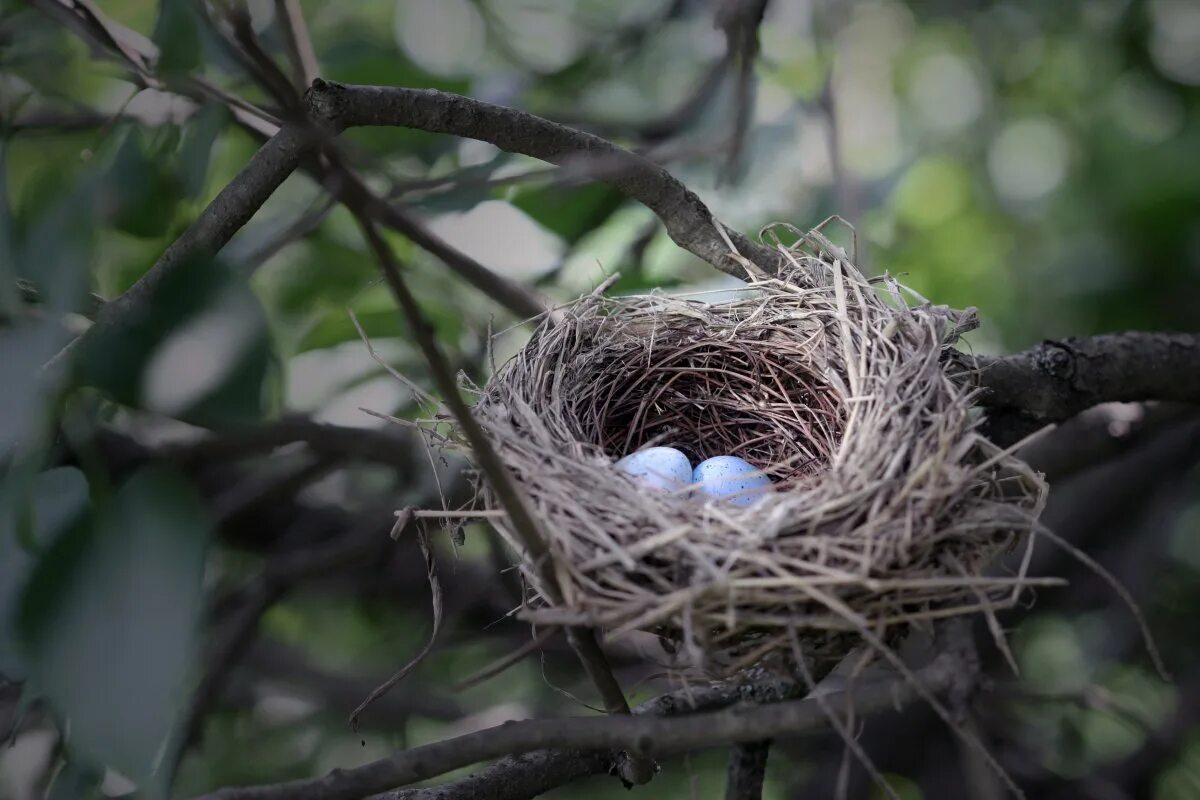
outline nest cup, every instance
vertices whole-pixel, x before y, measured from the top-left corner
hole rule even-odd
[[[1046,489],[1038,474],[976,433],[969,384],[948,367],[947,351],[975,316],[930,304],[889,277],[868,280],[819,232],[804,234],[794,246],[782,246],[771,228],[763,232],[787,263],[777,277],[752,279],[738,300],[707,304],[701,296],[584,297],[540,325],[526,346],[480,390],[475,413],[522,492],[546,542],[558,591],[546,592],[538,566],[520,557],[530,596],[521,614],[535,624],[597,626],[614,635],[638,629],[657,633],[713,675],[742,668],[802,641],[809,655],[839,657],[859,641],[892,642],[920,621],[991,610],[1014,604],[1025,581],[1024,570],[989,576],[984,568],[1034,530]],[[617,459],[648,445],[673,445],[696,462],[715,455],[736,454],[773,477],[772,491],[746,508],[688,494],[647,491],[612,466]],[[505,515],[497,514],[497,527],[518,554],[523,550]],[[487,486],[480,486],[484,505],[499,509]]]

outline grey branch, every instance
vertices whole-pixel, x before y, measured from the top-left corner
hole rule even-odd
[[[1043,342],[1023,352],[1003,357],[974,359],[977,384],[984,390],[979,401],[989,409],[989,435],[1000,444],[1010,444],[1045,424],[1062,421],[1100,403],[1150,400],[1200,403],[1200,333],[1176,333],[1127,332]]]
[[[769,740],[736,744],[731,750],[727,771],[726,800],[761,800],[766,767],[771,744]]]
[[[1155,400],[1187,402],[1200,402],[1200,334],[1128,332],[1044,342],[1020,353],[1000,358],[979,360],[981,385],[988,390],[982,398],[982,403],[993,408],[1018,409],[1046,421],[1063,420],[1101,402]]]
[[[676,717],[661,717],[648,715],[562,718],[514,722],[405,751],[354,769],[336,770],[321,778],[254,787],[226,788],[205,796],[200,800],[353,800],[394,787],[409,785],[482,760],[556,748],[579,750],[630,751],[649,756],[665,756],[720,744],[750,742],[827,727],[828,717],[817,703],[805,700],[792,700],[747,708],[742,706]],[[857,687],[852,698],[859,714],[869,714],[915,699],[918,690],[904,680],[894,679]],[[940,694],[953,686],[958,659],[941,656],[916,675],[924,691]]]

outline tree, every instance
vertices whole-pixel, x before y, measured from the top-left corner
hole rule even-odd
[[[838,753],[829,703],[762,671],[702,687],[667,688],[630,710],[625,691],[653,668],[644,657],[581,628],[536,636],[507,616],[521,590],[506,583],[499,543],[480,525],[460,544],[411,536],[392,542],[392,506],[423,508],[467,492],[461,464],[437,464],[409,428],[347,426],[296,413],[298,392],[282,375],[331,373],[358,358],[349,380],[382,387],[357,334],[383,344],[406,382],[362,401],[403,421],[430,391],[459,418],[491,487],[503,498],[507,479],[457,390],[455,372],[486,378],[488,316],[521,322],[593,286],[592,249],[613,249],[617,292],[745,274],[723,235],[761,271],[777,268],[774,252],[740,233],[772,216],[851,215],[872,264],[911,272],[919,289],[940,301],[969,304],[1000,296],[991,312],[1020,347],[1038,336],[1056,337],[1009,355],[974,359],[988,436],[1007,447],[1052,422],[1063,426],[1022,451],[1065,495],[1050,521],[1149,603],[1152,627],[1183,627],[1195,597],[1195,545],[1177,544],[1163,601],[1145,579],[1163,548],[1138,537],[1149,518],[1179,511],[1197,462],[1200,338],[1194,333],[1094,331],[1118,327],[1195,328],[1194,173],[1196,74],[1176,53],[1188,28],[1157,5],[1107,12],[986,8],[945,15],[892,3],[821,7],[799,23],[810,35],[789,43],[795,9],[758,0],[661,3],[634,13],[603,5],[525,17],[497,2],[400,3],[386,12],[321,5],[170,2],[106,13],[84,0],[38,0],[4,14],[13,80],[3,94],[4,168],[12,196],[3,212],[3,344],[12,375],[5,412],[0,657],[11,734],[23,742],[44,731],[55,740],[42,781],[56,797],[94,793],[106,766],[147,793],[233,797],[529,797],[593,774],[664,785],[685,773],[675,759],[655,778],[649,760],[731,744],[727,797],[760,797],[771,739],[778,785],[825,794],[875,778],[900,796],[959,796],[962,785],[999,788],[970,752],[944,757],[955,741],[920,702],[887,710],[922,693],[952,697],[1030,797],[1112,788],[1184,798],[1195,776],[1193,655],[1181,644],[1166,652],[1180,682],[1167,686],[1138,665],[1136,625],[1115,612],[1096,617],[1108,633],[1093,642],[1077,613],[1111,596],[1089,572],[1044,558],[1040,572],[1071,575],[1073,585],[1032,618],[1011,615],[1024,679],[1005,678],[998,653],[976,651],[972,630],[947,625],[915,682],[894,677],[854,689],[855,714],[879,716],[840,766],[787,776],[805,746]],[[548,682],[589,680],[571,691],[601,698],[607,717],[539,717],[496,727],[464,716],[502,700],[505,668],[540,649]],[[769,197],[765,173],[790,171],[760,84],[788,93],[788,131],[827,131],[828,182],[810,186],[821,198]],[[875,103],[896,102],[869,74],[885,63],[937,146],[908,163],[853,149]],[[622,67],[637,74],[692,72],[686,95],[634,123],[566,103],[621,84]],[[350,713],[401,650],[416,652],[431,583],[434,624],[430,661],[363,711],[360,734],[320,717]],[[501,269],[505,224],[534,226],[549,240],[531,279]],[[1126,136],[1097,132],[1079,157],[1064,129],[1098,124],[1073,104],[1113,114]],[[722,46],[708,59],[661,44],[714,23]],[[487,698],[466,701],[448,691],[433,662],[461,677],[480,665]],[[260,697],[276,700],[316,699],[292,731]],[[709,210],[725,197],[763,201],[727,225]],[[989,92],[997,115],[1025,105],[981,148]],[[559,53],[521,33],[558,19]],[[446,26],[459,49],[420,39],[430,21]],[[491,759],[496,762],[437,787],[413,785]],[[700,198],[675,175],[727,181]],[[371,33],[383,20],[395,25],[403,54]],[[127,89],[115,107],[84,79]],[[553,711],[531,672],[519,691]],[[1040,755],[1017,748],[1022,733],[1048,742]],[[453,639],[480,643],[501,662],[471,654]],[[494,213],[490,228],[470,229],[480,208]],[[418,720],[442,722],[437,737],[418,732]],[[605,21],[590,32],[574,13]],[[344,750],[360,740],[374,760]],[[1066,193],[1071,158],[1083,161]]]

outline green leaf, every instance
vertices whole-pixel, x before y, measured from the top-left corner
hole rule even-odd
[[[93,179],[86,179],[59,196],[32,221],[18,248],[17,273],[37,289],[41,304],[56,311],[77,311],[86,298],[91,265],[94,259],[95,243],[94,207],[97,201],[97,182]]]
[[[0,460],[7,459],[20,449],[28,447],[44,434],[44,424],[48,408],[47,397],[56,389],[58,375],[42,369],[43,365],[65,345],[70,337],[57,320],[47,318],[21,319],[8,327],[0,327],[0,375],[7,386],[0,394]]]
[[[81,471],[65,466],[37,474],[27,481],[18,469],[11,471],[0,484],[0,673],[12,679],[21,679],[26,673],[16,637],[15,616],[19,600],[39,553],[86,512],[89,502],[88,482]]]
[[[68,753],[85,764],[112,767],[139,785],[143,796],[161,796],[164,786],[159,761],[171,751],[188,675],[195,658],[197,629],[201,614],[204,555],[210,527],[204,505],[189,485],[165,470],[149,469],[136,473],[96,515],[92,524],[76,524],[44,551],[23,594],[18,622],[30,669],[29,686],[46,699],[69,734]]]
[[[520,190],[511,201],[513,205],[529,214],[533,219],[571,244],[600,225],[614,213],[623,203],[623,196],[605,184],[594,183],[576,188],[549,186]]]
[[[99,790],[103,775],[100,771],[80,765],[74,762],[66,762],[55,776],[53,781],[46,793],[45,800],[81,800],[85,798],[97,798],[102,796]]]
[[[201,23],[192,0],[159,0],[159,14],[152,37],[160,52],[156,67],[159,75],[172,75],[189,72],[200,65],[202,50],[200,34]]]
[[[260,419],[268,412],[265,389],[273,356],[264,313],[256,295],[232,269],[222,263],[203,260],[181,265],[153,285],[135,310],[82,342],[74,360],[77,381],[101,389],[123,404],[148,409],[201,425],[249,423]]]
[[[188,122],[178,149],[178,170],[183,189],[188,197],[195,198],[201,195],[206,184],[213,145],[229,120],[229,116],[224,107],[214,104],[203,109]]]
[[[9,197],[8,166],[8,139],[0,139],[0,314],[7,316],[15,313],[19,303],[16,290],[14,267],[16,262],[16,228]]]
[[[132,129],[118,150],[105,180],[106,200],[111,210],[111,221],[114,226],[132,235],[145,238],[162,236],[168,232],[176,218],[179,200],[184,192],[180,179],[161,153],[153,154],[141,129]]]

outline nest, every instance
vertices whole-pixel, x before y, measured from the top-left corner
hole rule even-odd
[[[814,231],[789,248],[772,240],[788,265],[776,277],[752,279],[738,300],[708,304],[700,297],[587,295],[540,325],[525,348],[497,371],[478,397],[476,415],[522,491],[547,543],[558,591],[544,592],[538,567],[521,558],[529,596],[522,615],[537,624],[597,626],[611,633],[648,630],[677,645],[712,673],[745,667],[802,636],[809,651],[842,654],[857,641],[891,642],[920,621],[1011,606],[1027,581],[1023,568],[1002,576],[984,570],[1033,531],[1046,489],[1039,475],[977,434],[970,385],[948,367],[947,352],[975,315],[929,304],[891,278],[865,279],[843,252]],[[773,492],[747,508],[640,488],[612,466],[615,460],[648,445],[674,445],[695,461],[717,455],[736,454],[773,477]],[[497,527],[519,554],[520,540],[497,510]],[[482,501],[494,509],[495,500],[483,486]]]

